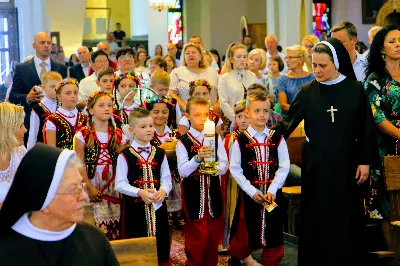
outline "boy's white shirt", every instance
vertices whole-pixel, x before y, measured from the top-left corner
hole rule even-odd
[[[40,119],[36,113],[36,112],[32,110],[30,117],[30,124],[29,135],[27,143],[27,150],[30,150],[37,142],[37,137],[40,132],[39,131],[40,123]],[[50,99],[45,96],[44,97],[41,101],[41,103],[45,105],[48,108],[51,113],[55,113],[57,106],[57,102]]]
[[[115,190],[126,195],[133,197],[138,197],[139,188],[134,186],[130,185],[127,175],[128,175],[128,165],[125,157],[123,154],[119,154],[117,161],[116,173],[115,186]],[[165,155],[163,161],[161,165],[160,189],[164,189],[167,195],[169,194],[172,188],[172,182],[171,175],[167,159]],[[138,151],[138,147],[151,147],[150,142],[145,145],[140,145],[135,141],[133,139],[131,147]],[[144,153],[140,155],[145,159],[147,159],[150,153]]]
[[[241,166],[241,150],[236,139],[232,147],[231,157],[229,170],[231,174],[237,182],[241,189],[248,195],[253,198],[254,194],[258,191],[243,174],[243,170]],[[290,160],[286,142],[283,137],[278,147],[278,153],[279,167],[275,174],[275,177],[267,191],[275,195],[278,189],[282,188],[285,181],[289,172],[290,164]],[[247,130],[250,135],[255,138],[258,142],[263,143],[265,139],[265,137],[269,137],[269,131],[271,130],[265,127],[262,133],[260,133],[253,129],[250,124]],[[265,153],[262,148],[261,151],[262,160],[265,161]]]
[[[201,163],[196,163],[193,157],[190,161],[188,155],[186,148],[182,142],[178,141],[176,148],[176,152],[178,164],[178,169],[179,173],[182,178],[186,178],[196,171]],[[221,137],[218,137],[218,143],[217,156],[219,164],[218,165],[219,172],[216,174],[221,175],[226,173],[228,169],[229,164],[226,152]],[[189,131],[193,137],[197,139],[201,145],[203,141],[204,137],[204,131],[200,132],[190,127]]]

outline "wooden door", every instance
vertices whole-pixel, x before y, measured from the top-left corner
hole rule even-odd
[[[266,23],[260,23],[256,24],[248,24],[248,26],[249,34],[252,36],[253,44],[257,44],[257,48],[264,48],[265,46],[264,40],[267,35],[267,28]]]

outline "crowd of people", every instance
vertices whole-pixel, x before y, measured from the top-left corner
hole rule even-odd
[[[16,66],[7,103],[0,103],[0,228],[3,232],[0,237],[0,253],[9,265],[24,265],[18,253],[27,250],[35,262],[53,265],[89,265],[88,261],[98,261],[98,265],[118,265],[108,240],[156,236],[159,265],[171,265],[171,229],[183,230],[187,265],[218,265],[218,252],[229,252],[231,265],[240,265],[241,259],[248,265],[279,265],[284,255],[283,238],[283,223],[286,213],[282,186],[302,185],[299,265],[360,265],[366,258],[364,223],[366,218],[380,219],[387,244],[390,248],[388,198],[383,179],[383,155],[397,154],[399,138],[400,30],[397,26],[373,27],[369,33],[371,46],[365,57],[357,52],[357,28],[350,22],[340,22],[331,29],[332,37],[322,40],[312,35],[305,36],[301,44],[288,47],[282,52],[278,51],[278,38],[272,35],[265,37],[265,49],[252,47],[251,36],[246,36],[242,42],[229,44],[223,60],[215,50],[206,51],[200,36],[192,36],[180,53],[175,44],[168,44],[166,55],[160,45],[155,48],[155,56],[149,59],[145,47],[140,46],[137,50],[123,45],[124,35],[113,46],[115,32],[97,45],[97,50],[91,53],[86,46],[79,46],[70,61],[80,62],[69,67],[51,58],[52,43],[48,33],[42,32],[35,34],[33,46],[37,54]],[[286,140],[290,136],[307,136],[302,151],[302,165],[291,165]],[[95,224],[103,234],[80,222],[83,218],[83,205],[89,201],[93,204]],[[253,259],[251,253],[262,248],[261,264]],[[210,160],[218,163],[211,172],[203,169]],[[213,133],[204,133],[211,123]],[[16,248],[7,244],[12,240]]]

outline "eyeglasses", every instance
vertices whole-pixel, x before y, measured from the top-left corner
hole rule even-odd
[[[58,193],[55,195],[71,195],[75,197],[76,199],[80,199],[79,198],[84,190],[85,193],[87,193],[87,187],[86,183],[81,183],[81,184],[77,186],[75,190],[68,192],[62,193]]]
[[[304,47],[308,49],[311,49],[315,46],[313,45],[304,45]]]
[[[290,60],[296,58],[301,58],[301,56],[286,56],[285,58],[286,60]]]
[[[132,59],[133,57],[134,56],[129,54],[127,55],[121,55],[120,58],[123,59]]]

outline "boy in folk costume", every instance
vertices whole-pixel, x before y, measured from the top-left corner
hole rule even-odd
[[[170,258],[170,237],[168,219],[167,207],[164,199],[169,193],[172,187],[171,176],[165,152],[163,149],[153,146],[150,143],[154,136],[154,131],[153,120],[148,111],[141,108],[136,108],[129,114],[129,129],[134,137],[130,147],[124,149],[120,154],[117,161],[116,182],[116,186],[115,190],[123,194],[121,206],[121,238],[156,237],[157,243],[158,265],[163,266],[172,266],[172,261]]]
[[[232,148],[230,166],[230,172],[240,187],[236,208],[231,230],[231,241],[228,251],[232,257],[230,265],[238,265],[239,261],[244,259],[247,265],[259,265],[250,256],[253,251],[263,248],[261,256],[262,265],[274,266],[280,263],[284,255],[283,240],[283,217],[284,213],[281,189],[289,172],[290,162],[286,143],[283,137],[266,126],[269,115],[270,104],[266,95],[261,93],[255,93],[248,96],[246,104],[246,113],[250,120],[250,124],[247,130],[238,136]]]
[[[78,157],[82,159],[86,166],[86,172],[82,177],[88,188],[88,194],[93,204],[95,223],[106,235],[109,240],[119,239],[120,235],[120,202],[119,193],[114,190],[114,184],[116,164],[119,151],[124,149],[122,129],[116,128],[112,120],[113,100],[113,96],[105,91],[96,91],[88,99],[87,109],[89,114],[88,121],[88,125],[75,134],[74,149]]]
[[[75,133],[85,126],[87,121],[87,116],[77,110],[76,105],[78,101],[78,82],[74,79],[65,79],[56,86],[56,90],[58,107],[56,112],[48,116],[45,121],[45,125],[43,129],[43,135],[44,143],[53,146],[63,149],[73,149],[73,141]]]
[[[219,175],[226,173],[228,165],[227,155],[223,146],[222,139],[216,134],[215,147],[216,157],[219,163],[218,168],[219,172],[214,176],[203,174],[199,172],[199,166],[205,158],[211,157],[211,150],[209,146],[203,146],[204,134],[204,125],[209,116],[209,102],[203,98],[190,98],[187,104],[187,116],[191,124],[189,131],[183,135],[177,145],[176,151],[178,163],[178,169],[182,179],[182,201],[183,207],[186,217],[184,228],[185,242],[185,252],[188,259],[187,265],[194,266],[217,265],[218,261],[218,243],[220,238],[223,222],[223,207]]]
[[[151,81],[150,88],[156,92],[157,92],[158,96],[170,97],[169,96],[170,78],[169,74],[165,71],[154,71],[151,76]],[[169,110],[169,114],[167,124],[169,128],[173,129],[177,129],[177,124],[181,118],[182,114],[176,99],[172,98],[172,103],[168,106]]]
[[[34,104],[32,108],[33,112],[31,112],[30,119],[30,123],[29,136],[27,144],[27,150],[31,149],[37,142],[43,142],[43,135],[42,131],[44,126],[44,122],[47,117],[56,111],[57,106],[57,102],[56,85],[62,81],[62,76],[57,72],[51,71],[43,75],[42,80],[43,82],[42,89],[45,93],[45,95],[41,101],[41,102]]]

